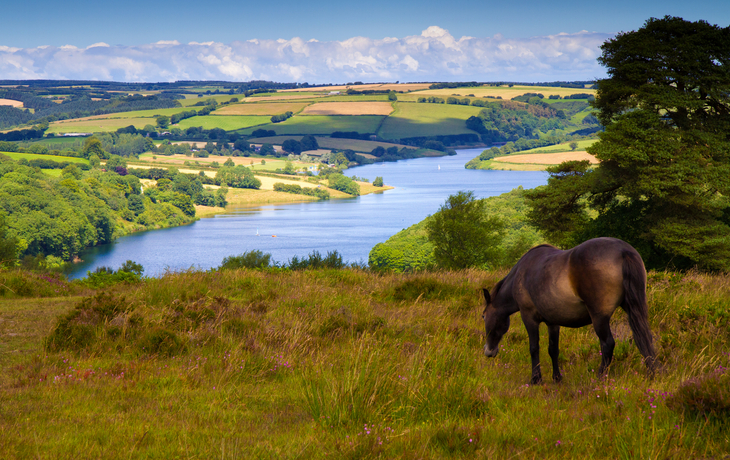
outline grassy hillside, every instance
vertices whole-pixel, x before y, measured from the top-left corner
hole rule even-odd
[[[647,379],[623,312],[611,321],[617,343],[614,363],[607,378],[597,378],[594,371],[600,360],[598,342],[590,328],[562,329],[561,354],[564,382],[528,385],[530,370],[527,336],[517,315],[496,359],[484,358],[479,288],[494,285],[506,272],[471,271],[414,275],[377,275],[356,270],[274,271],[189,271],[97,291],[51,277],[12,271],[1,272],[0,332],[0,450],[5,458],[358,458],[723,458],[730,453],[728,396],[730,276],[693,273],[650,273],[648,290],[651,324],[663,370],[652,380]],[[542,360],[547,363],[546,340],[543,335]]]
[[[477,115],[481,111],[480,107],[437,104],[396,103],[396,109],[392,115],[387,117],[377,135],[385,139],[396,139],[413,137],[458,134],[474,132],[466,128],[465,121],[471,116]]]

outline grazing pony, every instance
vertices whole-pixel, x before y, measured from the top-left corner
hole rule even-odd
[[[595,238],[587,241],[569,250],[561,250],[549,245],[538,246],[528,251],[502,280],[495,285],[491,293],[487,289],[483,290],[486,304],[483,314],[486,332],[485,356],[492,357],[497,355],[499,342],[509,328],[511,315],[519,311],[528,333],[532,368],[531,384],[542,381],[539,356],[539,323],[547,323],[549,335],[548,351],[553,365],[553,380],[559,382],[562,378],[558,364],[560,326],[575,328],[592,324],[600,342],[602,358],[598,373],[603,376],[611,362],[615,344],[609,324],[612,315],[619,305],[626,311],[635,342],[645,361],[650,376],[654,374],[655,352],[648,321],[648,306],[646,300],[646,271],[639,253],[626,242],[613,238]]]

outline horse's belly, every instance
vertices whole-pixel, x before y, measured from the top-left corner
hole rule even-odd
[[[574,328],[578,327],[582,327],[592,323],[590,315],[586,306],[578,297],[565,299],[559,302],[550,302],[541,306],[539,310],[543,319],[546,323],[556,325]]]

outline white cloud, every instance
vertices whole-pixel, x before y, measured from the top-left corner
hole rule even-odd
[[[67,45],[59,47],[49,46],[22,49],[0,46],[0,74],[5,79],[76,79],[134,81],[165,81],[207,79],[242,81],[257,79],[319,83],[329,82],[398,80],[403,81],[435,81],[462,80],[495,81],[503,80],[518,81],[583,80],[604,76],[605,72],[595,60],[600,54],[600,45],[612,35],[592,32],[566,33],[522,39],[510,39],[497,34],[492,37],[453,37],[447,30],[432,25],[418,35],[396,38],[373,39],[366,37],[355,37],[342,41],[304,40],[300,38],[270,40],[256,39],[225,44],[214,42],[193,42],[182,44],[176,40],[162,40],[152,44],[136,46],[111,46],[102,42],[83,48]]]

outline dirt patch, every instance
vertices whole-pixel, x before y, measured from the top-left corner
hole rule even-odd
[[[326,102],[316,103],[305,108],[302,113],[304,115],[388,115],[394,110],[389,102],[381,102],[371,101],[369,102]]]
[[[23,102],[9,99],[0,98],[0,106],[10,106],[14,107],[19,108],[23,107]]]
[[[589,160],[591,164],[598,164],[599,162],[594,156],[584,151],[577,151],[573,152],[549,153],[541,154],[509,155],[507,156],[494,158],[494,161],[499,162],[519,164],[539,164],[548,165],[559,164],[566,161],[576,161]]]

